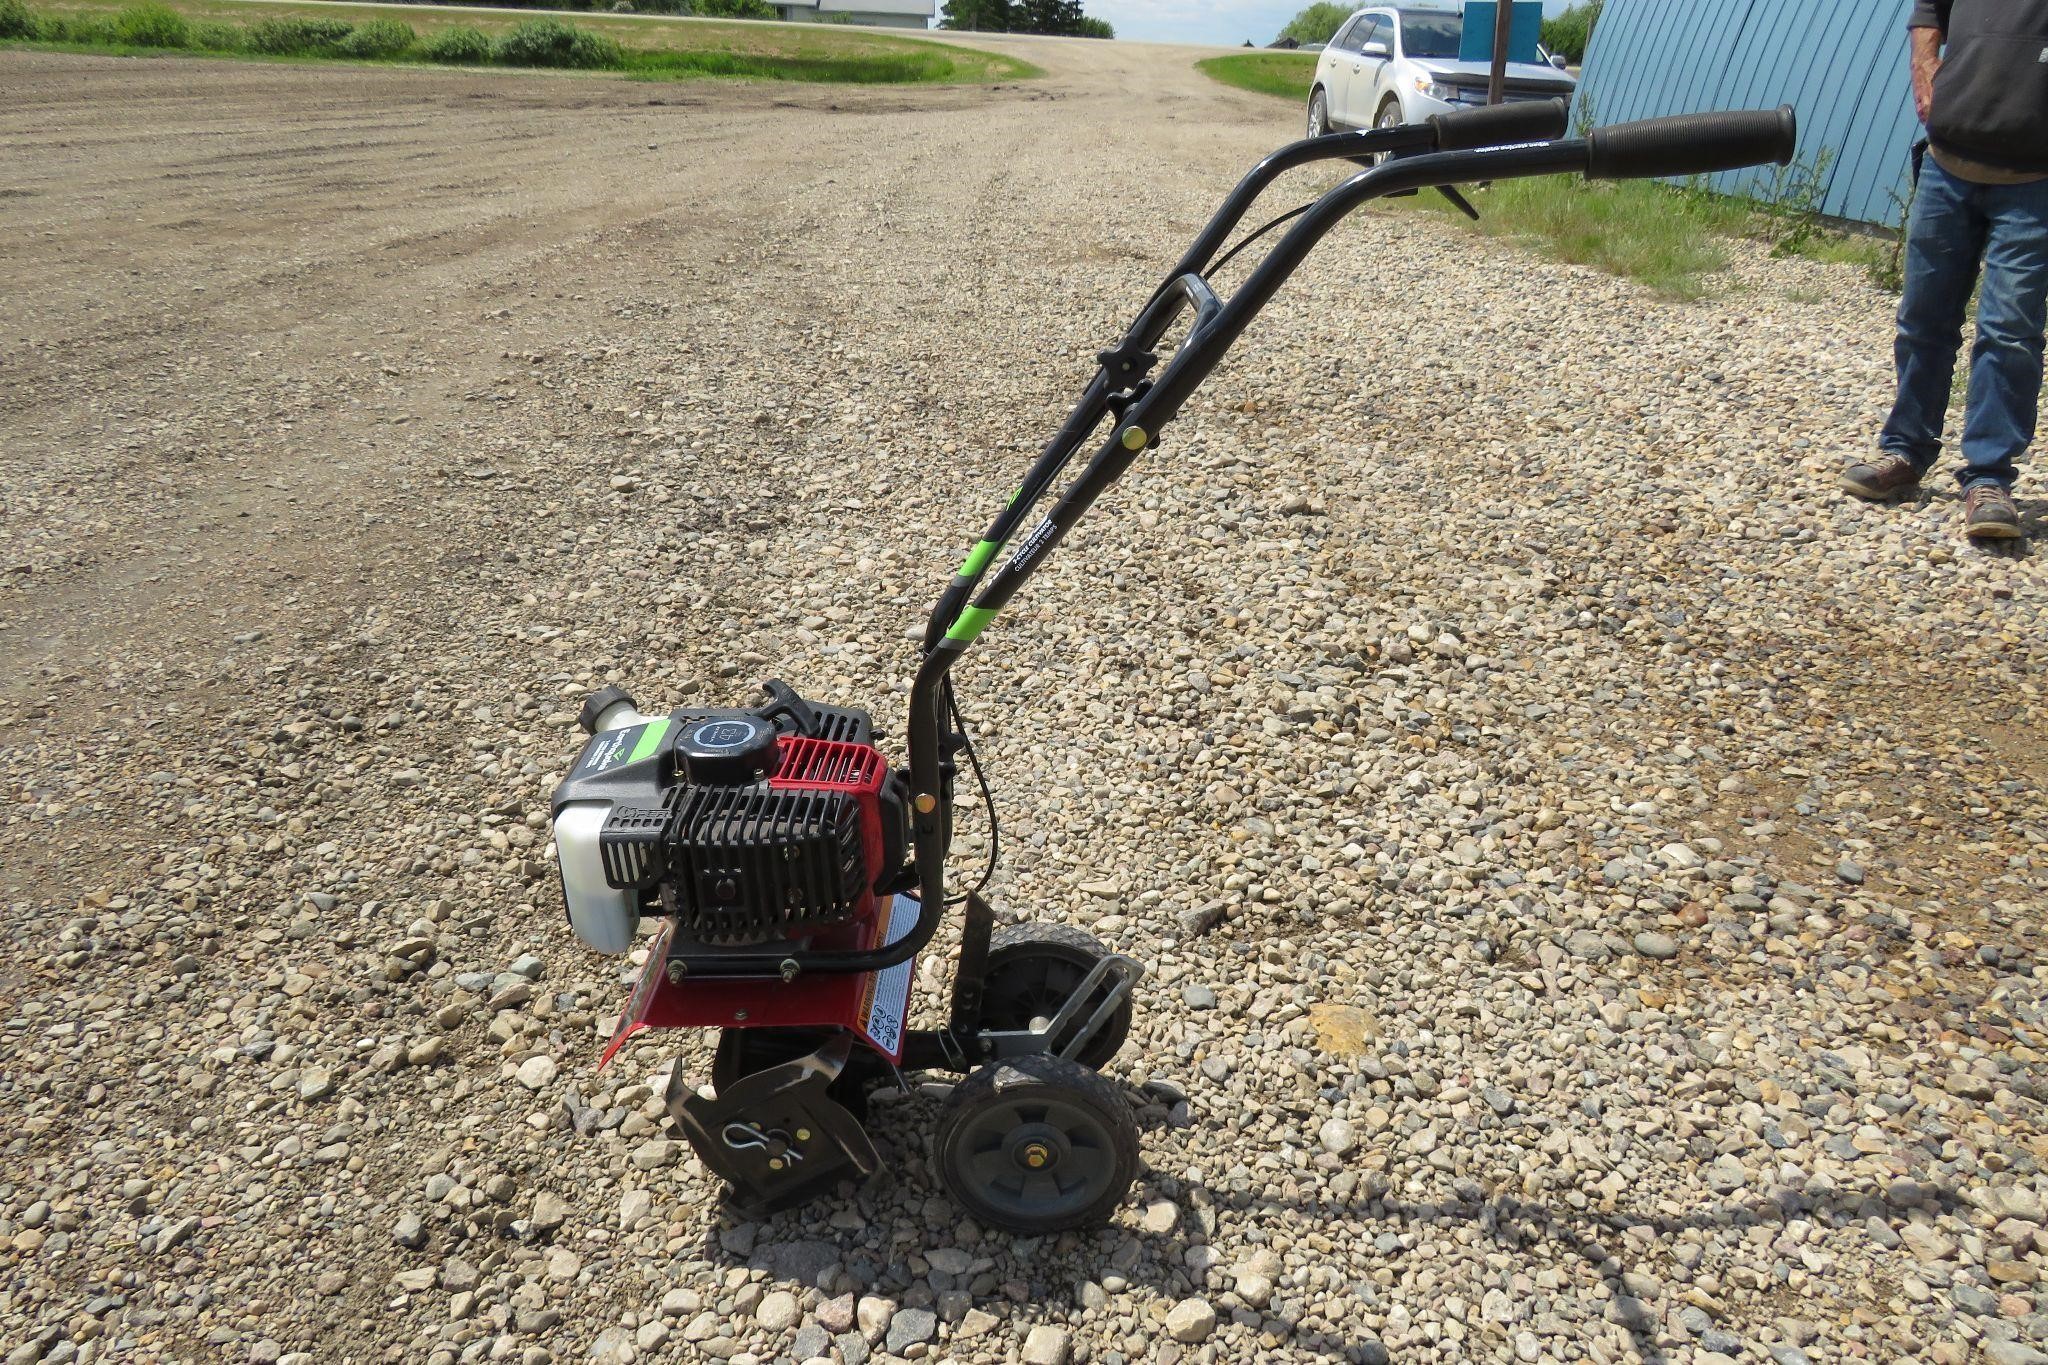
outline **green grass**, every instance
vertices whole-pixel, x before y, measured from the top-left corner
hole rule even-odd
[[[1729,241],[1746,238],[1772,242],[1780,255],[1859,265],[1881,284],[1889,249],[1883,241],[1853,237],[1808,225],[1792,232],[1785,216],[1766,211],[1750,201],[1647,181],[1589,182],[1575,177],[1553,176],[1501,182],[1480,193],[1468,192],[1483,218],[1472,230],[1521,241],[1553,260],[1588,266],[1638,281],[1664,297],[1691,300],[1712,293],[1711,277],[1727,266]],[[1384,202],[1421,207],[1469,222],[1437,194],[1427,193],[1417,198]]]
[[[1318,61],[1314,55],[1289,52],[1253,52],[1204,59],[1196,63],[1197,69],[1222,83],[1257,93],[1283,97],[1306,105]]]
[[[354,59],[404,63],[529,64],[581,66],[641,79],[724,77],[856,84],[991,83],[1039,76],[1039,68],[1000,54],[835,25],[787,25],[740,21],[674,22],[635,16],[579,14],[570,28],[585,35],[583,42],[533,34],[529,26],[561,20],[426,5],[400,12],[322,0],[243,3],[239,0],[150,0],[148,21],[135,20],[131,0],[57,0],[30,7],[38,26],[34,37],[13,36],[0,41],[62,51],[144,55],[169,51],[259,59]],[[185,20],[182,44],[146,41],[177,32],[163,13]],[[123,15],[145,41],[132,41],[120,26]],[[403,47],[393,47],[401,27],[413,35]],[[524,26],[529,36],[506,44]]]
[[[1698,298],[1707,292],[1705,277],[1724,268],[1728,259],[1722,238],[1739,233],[1752,216],[1745,206],[1648,182],[1586,182],[1574,177],[1555,176],[1500,182],[1473,199],[1483,218],[1474,227],[1482,233],[1525,241],[1552,259],[1596,268],[1638,280],[1669,298]],[[1406,202],[1456,213],[1442,197],[1431,193]]]

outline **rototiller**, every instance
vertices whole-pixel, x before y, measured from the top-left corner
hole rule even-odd
[[[684,708],[649,716],[614,686],[588,697],[580,721],[591,737],[553,798],[554,829],[569,920],[580,939],[606,953],[627,951],[643,914],[663,921],[604,1061],[640,1028],[718,1028],[709,1099],[675,1069],[666,1098],[674,1120],[742,1207],[756,1213],[796,1203],[877,1168],[877,1153],[860,1122],[869,1088],[908,1069],[961,1073],[939,1120],[931,1154],[941,1180],[965,1212],[987,1224],[1036,1233],[1104,1220],[1121,1203],[1138,1169],[1138,1130],[1123,1091],[1097,1074],[1127,1036],[1140,964],[1068,926],[1029,923],[998,929],[980,890],[947,892],[958,757],[981,773],[954,698],[950,670],[1083,514],[1146,450],[1311,249],[1345,216],[1376,197],[1438,187],[1469,211],[1454,184],[1574,171],[1598,178],[1685,176],[1790,160],[1795,145],[1792,110],[1687,116],[1612,127],[1564,141],[1565,106],[1549,100],[1436,117],[1427,124],[1336,134],[1293,143],[1262,160],[1238,185],[1099,366],[1080,400],[940,597],[928,623],[908,705],[907,773],[875,748],[868,712],[809,701],[777,681],[754,708]],[[1285,170],[1332,158],[1372,164],[1306,205],[1265,225],[1218,260],[1224,240],[1262,190]],[[908,1026],[913,961],[954,906],[962,911],[949,1011],[938,1027]],[[1211,274],[1247,242],[1292,217],[1300,219],[1226,299],[1212,289]],[[992,566],[1075,454],[1106,419],[1109,429],[1090,460],[997,568]],[[1161,365],[1161,338],[1188,308],[1193,320]]]

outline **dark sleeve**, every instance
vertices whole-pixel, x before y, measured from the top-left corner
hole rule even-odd
[[[1916,0],[1907,24],[1908,29],[1921,28],[1931,28],[1946,32],[1948,27],[1952,0]]]

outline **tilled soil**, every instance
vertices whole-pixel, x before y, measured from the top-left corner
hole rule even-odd
[[[643,1037],[605,1074],[594,1063],[636,968],[583,950],[562,923],[545,818],[582,694],[612,679],[650,705],[744,702],[771,675],[899,731],[921,614],[1119,328],[1245,164],[1295,131],[1285,106],[1208,84],[1171,48],[1016,42],[1050,77],[998,90],[843,90],[0,54],[0,654],[4,1030],[0,1314],[12,1360],[1004,1360],[2037,1361],[2048,1336],[2040,1015],[2042,567],[2027,553],[1968,549],[1947,484],[1890,510],[1843,501],[1831,477],[1884,411],[1890,301],[1849,270],[1743,255],[1713,299],[1676,305],[1398,210],[1355,219],[1314,257],[1177,424],[988,633],[959,675],[1003,817],[1002,916],[1080,925],[1149,966],[1134,1036],[1108,1068],[1145,1122],[1141,1185],[1108,1229],[1023,1240],[963,1220],[929,1170],[934,1094],[878,1094],[872,1125],[892,1175],[794,1213],[742,1222],[666,1125],[658,1095],[670,1062],[706,1073],[708,1039]],[[935,1018],[948,970],[936,951],[916,1003]],[[982,810],[967,804],[961,864],[984,853]]]

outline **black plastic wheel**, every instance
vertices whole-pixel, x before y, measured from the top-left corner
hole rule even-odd
[[[981,1028],[1002,1031],[1029,1029],[1036,1020],[1050,1021],[1096,963],[1108,955],[1108,950],[1089,934],[1066,925],[1027,923],[1005,927],[993,933],[984,971],[985,983],[980,1015]],[[1076,1056],[1085,1066],[1098,1069],[1111,1059],[1129,1035],[1134,1005],[1129,995]],[[1112,985],[1106,981],[1084,1007],[1075,1024],[1083,1024]],[[1055,1038],[1052,1051],[1058,1051],[1065,1040]]]
[[[1106,1222],[1126,1196],[1138,1170],[1139,1146],[1137,1124],[1120,1089],[1083,1064],[1040,1053],[980,1067],[954,1088],[941,1116],[933,1147],[940,1179],[956,1201],[981,1222],[1029,1235]]]
[[[834,1031],[828,1028],[795,1027],[791,1028],[722,1029],[713,1061],[711,1082],[715,1093],[724,1093],[734,1082],[766,1068],[794,1061],[817,1050]],[[864,1045],[856,1044],[841,1075],[830,1086],[828,1094],[859,1118],[867,1113],[867,1092],[886,1069],[885,1063]]]

